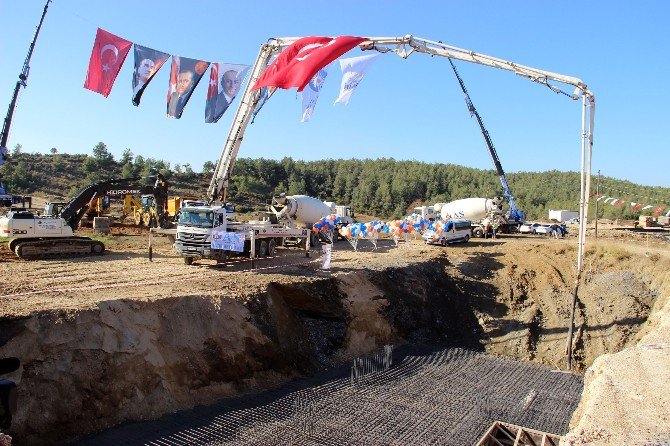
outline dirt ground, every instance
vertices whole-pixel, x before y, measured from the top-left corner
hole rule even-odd
[[[488,353],[543,364],[556,369],[565,369],[566,329],[576,275],[577,245],[574,235],[558,240],[540,236],[510,235],[494,240],[475,239],[468,243],[451,245],[446,248],[425,245],[417,238],[396,244],[391,240],[379,240],[376,250],[369,241],[360,241],[356,252],[346,240],[335,243],[331,272],[320,271],[320,251],[313,250],[309,259],[300,250],[280,249],[277,256],[256,260],[253,266],[248,258],[237,258],[223,265],[207,260],[188,267],[173,254],[169,240],[164,237],[152,237],[153,261],[148,260],[148,231],[133,227],[116,227],[110,236],[102,237],[108,249],[103,256],[29,261],[18,259],[0,244],[0,263],[3,279],[0,283],[1,318],[14,318],[51,310],[65,312],[92,309],[112,300],[151,302],[182,297],[226,295],[243,301],[268,289],[271,284],[307,283],[329,277],[343,276],[342,281],[356,288],[355,273],[403,267],[433,259],[444,263],[445,273],[453,278],[470,305],[479,325],[476,336]],[[603,360],[595,361],[602,355],[615,353],[636,345],[643,336],[654,336],[654,326],[661,326],[665,322],[646,323],[651,314],[664,308],[670,286],[667,276],[670,265],[668,233],[635,232],[612,225],[600,225],[598,241],[589,237],[575,320],[575,369],[582,373],[595,362],[602,376]],[[569,444],[615,444],[622,437],[599,435],[592,425],[584,424],[582,415],[591,417],[594,425],[608,425],[592,415],[585,400],[572,423],[580,428]],[[594,393],[586,388],[584,398],[593,398]],[[610,369],[626,369],[622,365],[611,364]],[[613,441],[599,443],[599,438],[609,438]],[[609,411],[599,407],[601,417]],[[659,415],[667,417],[667,410]]]

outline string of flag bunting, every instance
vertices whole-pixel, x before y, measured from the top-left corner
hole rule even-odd
[[[222,116],[236,97],[250,69],[250,65],[229,63],[211,62],[170,54],[140,45],[98,28],[90,57],[84,88],[108,97],[130,49],[134,47],[134,65],[132,83],[132,104],[139,106],[143,93],[162,66],[171,58],[171,68],[166,103],[166,115],[171,118],[179,119],[197,86],[209,68],[210,73],[205,106],[205,123],[216,123]],[[296,87],[302,94],[302,123],[310,120],[332,62],[366,39],[350,36],[339,36],[334,38],[313,36],[299,39],[285,49],[271,62],[252,88],[261,90],[260,99],[253,113],[252,122],[262,107],[278,88],[285,89]],[[342,77],[340,92],[335,104],[347,104],[353,92],[359,85],[371,65],[379,54],[374,54],[339,60]]]
[[[662,200],[657,197],[651,197],[643,195],[636,191],[632,191],[628,190],[620,189],[616,187],[612,187],[606,184],[601,184],[600,189],[604,190],[613,196],[615,193],[621,196],[627,196],[629,197],[634,196],[638,199],[636,201],[644,200],[657,202],[665,204],[670,206],[670,202]]]
[[[652,215],[656,217],[662,214],[666,209],[666,204],[647,204],[642,202],[635,198],[632,199],[636,201],[628,201],[615,196],[610,196],[602,194],[595,194],[591,197],[604,204],[608,204],[619,207],[624,205],[628,205],[632,207],[633,212],[640,212],[640,213],[654,209]],[[670,216],[670,210],[664,215],[666,216]]]

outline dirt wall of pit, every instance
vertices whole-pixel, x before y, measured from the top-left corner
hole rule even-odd
[[[461,345],[478,323],[458,298],[459,294],[440,262],[432,261],[410,267],[371,272],[357,271],[300,285],[271,283],[265,291],[245,301],[233,298],[193,296],[144,302],[123,299],[101,302],[95,309],[39,312],[15,319],[6,318],[1,321],[0,356],[19,356],[23,363],[19,386],[19,410],[11,430],[17,444],[45,444],[62,443],[124,421],[155,418],[162,414],[276,384],[294,377],[338,364],[388,343],[421,342]]]
[[[572,419],[570,433],[560,442],[561,446],[594,445],[604,446],[670,444],[670,262],[665,254],[645,253],[645,260],[637,262],[637,270],[649,280],[650,286],[660,292],[655,302],[649,317],[638,334],[636,344],[619,352],[599,356],[585,373],[585,386],[581,401]]]

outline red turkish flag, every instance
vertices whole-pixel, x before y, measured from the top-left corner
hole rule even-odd
[[[654,218],[655,217],[661,214],[661,213],[665,208],[665,206],[664,205],[660,205],[653,213]]]
[[[620,200],[616,202],[615,206],[619,207],[626,203],[626,201],[624,200]]]
[[[284,50],[278,56],[268,67],[255,84],[252,89],[257,89],[268,86],[273,86],[284,89],[288,89],[292,87],[297,87],[301,92],[318,71],[343,54],[367,39],[349,36],[340,36],[335,38],[311,36],[299,39]]]
[[[133,43],[122,38],[98,28],[90,59],[84,87],[108,97],[117,76]]]
[[[207,95],[206,99],[209,101],[214,100],[218,93],[218,81],[219,77],[218,75],[219,63],[212,63],[210,71],[210,79],[208,87]]]
[[[633,204],[633,211],[636,212],[640,209],[639,208],[644,204],[640,203],[637,203]]]

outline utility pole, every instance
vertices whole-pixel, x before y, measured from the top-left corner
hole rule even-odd
[[[19,76],[19,79],[16,84],[6,117],[3,124],[2,132],[0,136],[0,158],[3,157],[7,150],[7,144],[11,123],[19,92],[21,86],[26,87],[30,68],[29,64],[35,45],[38,36],[50,2],[52,0],[47,0],[38,26],[36,30],[21,72]]]
[[[600,197],[597,197],[596,200],[596,238],[598,238],[598,202],[600,201]],[[598,171],[598,180],[596,183],[596,195],[600,194],[600,171]]]

